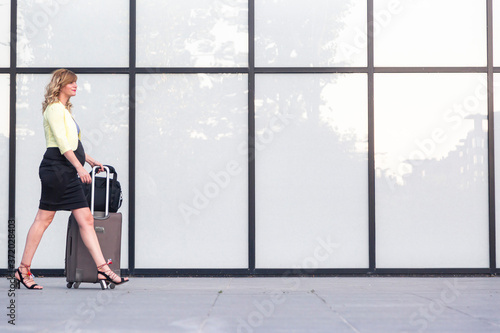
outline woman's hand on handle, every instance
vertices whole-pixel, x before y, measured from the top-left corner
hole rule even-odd
[[[86,153],[85,158],[87,163],[93,168],[96,166],[100,167],[99,168],[97,171],[97,173],[98,173],[105,170],[104,169],[103,164],[97,161],[87,154]]]

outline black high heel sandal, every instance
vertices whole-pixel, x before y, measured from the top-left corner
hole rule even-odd
[[[22,262],[16,271],[19,275],[19,278],[17,278],[14,273],[14,277],[16,282],[15,288],[20,290],[20,284],[22,283],[27,289],[36,290],[42,290],[43,288],[44,287],[39,288],[35,288],[36,286],[40,286],[38,284],[34,283],[30,286],[29,286],[23,281],[26,279],[35,281],[32,279],[33,275],[30,270],[30,266],[23,264]],[[24,277],[20,270],[21,266],[27,269],[28,270],[27,275],[28,276]]]
[[[100,271],[99,269],[107,265],[112,264],[111,260],[107,260],[109,261],[97,267],[97,272],[105,277],[105,279],[100,279],[99,281],[102,290],[103,290],[107,289],[111,284],[111,289],[114,289],[114,286],[122,284],[127,282],[130,280],[126,280],[122,277],[120,277],[116,274],[110,269],[109,269],[105,271]],[[117,278],[121,278],[120,282],[116,282],[115,279]]]

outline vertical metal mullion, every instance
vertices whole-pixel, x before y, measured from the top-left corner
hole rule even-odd
[[[369,205],[369,271],[373,273],[376,269],[376,249],[375,244],[376,240],[375,235],[375,182],[374,139],[374,32],[374,21],[373,0],[368,0],[367,7],[367,48],[368,82],[368,177]]]
[[[8,210],[8,220],[9,220],[7,233],[10,237],[10,231],[13,230],[13,241],[15,245],[16,209],[16,133],[16,96],[17,86],[16,81],[17,75],[16,71],[17,63],[17,0],[11,0],[11,7],[10,46],[10,95],[9,118],[9,167]],[[10,259],[15,258],[15,247],[7,251],[8,255],[8,270],[13,272],[15,265]],[[7,246],[9,246],[9,242],[7,242]]]
[[[254,0],[249,0],[248,6],[248,44],[248,99],[248,196],[249,211],[248,232],[248,267],[251,272],[255,272],[255,187],[255,105],[254,101],[255,95],[255,50],[254,46],[255,36],[255,4]]]
[[[496,269],[496,229],[495,225],[496,221],[495,200],[495,183],[494,138],[494,93],[493,89],[494,85],[493,58],[493,7],[492,0],[486,0],[487,4],[487,75],[488,97],[488,169],[489,203],[489,264],[492,274]]]
[[[136,115],[135,109],[136,65],[136,0],[130,0],[129,37],[129,179],[129,214],[128,247],[129,251],[128,256],[128,261],[129,273],[133,276],[135,268],[135,210],[136,200],[135,202],[136,186],[135,180],[136,172]]]

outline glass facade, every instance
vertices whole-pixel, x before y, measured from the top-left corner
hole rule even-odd
[[[247,1],[237,0],[233,1],[213,0],[198,0],[180,1],[171,0],[167,1],[137,2],[137,66],[144,67],[233,67],[248,66],[248,6]]]
[[[136,198],[136,242],[142,245],[136,249],[137,268],[246,268],[248,255],[248,174],[246,149],[248,132],[247,123],[247,80],[245,75],[223,74],[201,74],[149,75],[138,75],[138,85],[144,87],[137,100],[137,159],[138,163],[136,192],[141,194]],[[162,250],[158,251],[158,244],[162,244]]]
[[[1,0],[0,3],[0,63],[0,67],[10,67],[10,1],[6,0]]]
[[[80,2],[61,0],[46,2],[29,0],[18,2],[17,61],[20,67],[111,67],[128,66],[129,62],[128,54],[129,10],[128,1],[122,0],[99,1],[95,0]]]
[[[75,118],[82,129],[85,151],[101,162],[115,166],[123,192],[122,268],[132,274],[201,275],[279,274],[285,271],[320,274],[365,274],[391,272],[497,272],[500,261],[500,161],[500,114],[500,33],[498,0],[318,0],[311,3],[295,0],[85,1],[17,1],[12,8],[10,2],[0,0],[0,155],[1,167],[0,244],[6,244],[8,219],[16,219],[16,263],[20,260],[26,236],[37,210],[40,193],[38,167],[45,149],[41,107],[45,87],[54,68],[69,68],[77,72],[79,89],[73,101]],[[62,211],[47,231],[37,251],[33,267],[60,271],[64,267],[65,239],[68,214]],[[0,272],[7,269],[7,247],[0,248]]]
[[[9,189],[8,185],[9,181],[9,138],[10,134],[9,127],[9,110],[10,106],[9,91],[10,82],[9,81],[9,76],[5,74],[0,74],[0,170],[2,170],[0,174],[0,197],[5,199],[0,201],[0,227],[2,231],[0,233],[0,244],[8,244],[8,236],[7,232],[8,228],[8,205]],[[0,268],[7,268],[7,246],[2,246],[0,249]]]
[[[71,100],[74,106],[72,113],[82,131],[82,142],[86,152],[97,160],[115,167],[123,190],[124,199],[121,209],[124,221],[128,221],[128,162],[129,158],[128,135],[128,78],[124,75],[90,75],[80,74],[78,80],[79,88],[75,97]],[[36,75],[32,74],[18,75],[17,85],[16,136],[16,204],[16,232],[20,235],[26,235],[36,214],[39,202],[40,186],[38,175],[38,168],[45,149],[45,140],[42,123],[42,114],[41,103],[45,86],[50,79],[50,74]],[[65,241],[48,242],[44,241],[37,250],[37,267],[42,268],[50,268],[59,267],[64,264]],[[44,237],[61,239],[65,238],[69,212],[59,212]],[[126,268],[128,255],[127,237],[122,242],[122,266]],[[17,241],[16,253],[23,253],[24,241]],[[128,224],[124,223],[122,232],[126,235],[128,231]]]
[[[500,73],[496,73],[494,76],[494,100],[497,101],[496,105],[494,109],[494,129],[495,133],[500,133],[500,101],[500,81]],[[497,258],[496,266],[500,268],[500,215],[497,213],[500,209],[500,195],[495,195],[496,203],[496,231],[496,254],[497,252],[496,260]],[[495,136],[494,147],[495,145],[494,155],[495,153],[495,175],[500,175],[500,140],[498,136]],[[500,190],[500,177],[496,176],[495,179],[495,188]]]
[[[365,74],[338,75],[334,74],[293,74],[271,75],[262,74],[256,77],[256,140],[255,144],[256,182],[256,268],[287,268],[291,267],[312,268],[364,268],[368,266],[368,231],[367,110],[367,78]],[[326,243],[335,244],[320,258],[314,258],[315,250]]]
[[[374,0],[375,66],[486,66],[486,37],[486,1],[466,0],[455,1],[451,0],[424,0],[414,1]]]
[[[493,27],[493,48],[494,66],[500,67],[500,25],[498,24],[494,24]],[[498,0],[494,0],[492,4],[493,10],[493,21],[497,20],[498,21],[500,17],[500,4]]]
[[[375,132],[376,202],[377,268],[425,268],[488,267],[488,172],[487,127],[485,123],[487,118],[486,77],[482,74],[376,74],[375,79]]]
[[[302,1],[272,0],[256,0],[255,5],[255,60],[256,66],[269,67],[317,67],[340,66],[366,66],[367,62],[366,54],[367,46],[367,2],[363,0],[343,1],[318,0],[311,6]]]

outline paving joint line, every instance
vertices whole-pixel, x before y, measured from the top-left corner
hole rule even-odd
[[[220,296],[223,292],[223,290],[219,290],[212,305],[211,306],[205,318],[201,324],[200,325],[198,332],[203,332],[203,330],[206,324],[210,318],[212,312]],[[228,289],[231,283],[232,279],[230,279],[226,287],[226,289]]]
[[[445,307],[451,310],[470,318],[476,320],[483,322],[495,327],[500,327],[500,324],[494,322],[490,322],[488,319],[484,318],[480,318],[458,309],[446,304],[443,304]],[[429,301],[434,302],[434,299],[429,298],[422,295],[420,295],[413,293],[407,293],[408,295],[412,295]]]
[[[351,328],[353,332],[360,333],[360,331],[358,330],[346,319],[337,311],[323,298],[317,294],[315,290],[311,290],[310,292],[318,298],[336,315],[350,328]]]

